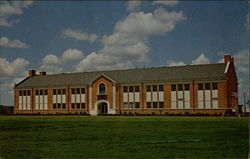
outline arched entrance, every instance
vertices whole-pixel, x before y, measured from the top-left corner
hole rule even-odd
[[[98,104],[97,107],[97,115],[101,115],[109,113],[108,112],[108,104],[106,102],[102,102]]]

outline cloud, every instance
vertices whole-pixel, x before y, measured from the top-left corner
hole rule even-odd
[[[135,1],[133,0],[129,0],[127,3],[127,10],[130,11],[134,11],[138,9],[139,9],[140,6],[142,2],[139,0]]]
[[[179,62],[173,61],[169,61],[166,63],[169,63],[168,66],[181,66],[186,65],[184,62],[180,61]]]
[[[63,71],[63,68],[60,66],[58,65],[62,65],[67,62],[76,60],[80,59],[84,57],[84,55],[81,50],[75,49],[71,49],[71,48],[64,51],[60,57],[59,55],[59,57],[53,54],[49,54],[45,56],[42,60],[42,64],[40,68],[40,70],[47,71],[45,72],[52,73],[59,73]]]
[[[174,0],[171,1],[167,0],[162,1],[164,0],[157,0],[152,2],[154,3],[152,4],[159,4],[169,6],[174,6],[178,4],[179,2],[180,1]]]
[[[125,68],[129,68],[133,67],[133,63],[149,62],[148,55],[151,49],[150,44],[148,40],[150,36],[159,35],[165,35],[173,30],[178,22],[185,20],[186,18],[182,12],[174,12],[176,11],[169,12],[162,8],[158,8],[152,12],[147,13],[141,12],[131,13],[123,19],[117,22],[111,35],[103,35],[102,42],[104,47],[97,52],[92,53],[85,57],[80,63],[76,65],[76,71],[80,71],[101,70],[108,68],[117,69]]]
[[[62,33],[64,37],[68,37],[79,40],[88,41],[92,43],[93,42],[97,40],[98,36],[95,34],[90,34],[86,32],[84,32],[81,30],[74,30],[69,28],[64,30],[63,29]]]
[[[24,70],[25,66],[27,66],[29,63],[30,62],[25,59],[21,58],[17,58],[13,61],[11,62],[4,58],[0,58],[0,75],[4,77],[9,76],[7,77],[14,76],[15,76],[19,74]]]
[[[236,71],[240,73],[242,73],[246,75],[249,75],[249,50],[247,49],[246,49],[239,51],[237,54],[233,55],[233,56],[235,60]]]
[[[209,64],[210,62],[209,58],[207,58],[204,54],[200,54],[202,55],[198,55],[200,56],[198,57],[194,60],[192,60],[192,63],[193,65],[198,64]]]
[[[22,42],[19,40],[10,40],[6,37],[0,37],[0,47],[15,48],[29,48],[29,46],[23,42]]]
[[[18,15],[23,14],[24,9],[28,8],[31,4],[32,6],[33,1],[4,1],[6,2],[2,2],[0,6],[0,26],[8,27],[13,25],[19,21],[15,20],[9,21],[8,18],[13,15]]]

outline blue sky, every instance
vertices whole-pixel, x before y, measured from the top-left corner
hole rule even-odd
[[[249,97],[249,47],[248,26],[249,20],[248,5],[247,1],[235,2],[237,1],[204,1],[200,2],[196,1],[191,2],[177,1],[108,1],[104,2],[92,1],[42,1],[38,2],[26,1],[21,2],[16,1],[12,2],[0,2],[0,65],[1,99],[0,104],[13,105],[12,89],[13,85],[22,79],[27,76],[27,70],[31,69],[42,70],[50,73],[73,72],[90,71],[110,69],[121,69],[139,67],[146,67],[176,65],[213,63],[220,62],[224,54],[230,54],[234,56],[239,83],[239,89],[240,103],[242,103],[242,96],[243,92],[247,92]]]

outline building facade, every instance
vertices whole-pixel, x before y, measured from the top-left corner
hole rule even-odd
[[[19,83],[15,85],[14,92],[14,114],[88,114],[92,115],[109,114],[184,114],[223,114],[229,111],[233,111],[237,108],[238,102],[238,87],[237,78],[234,66],[234,59],[229,55],[224,55],[224,63],[216,64],[190,65],[183,66],[163,67],[135,69],[106,71],[74,73],[67,73],[47,75],[45,71],[36,76],[36,70],[29,70],[29,76]]]

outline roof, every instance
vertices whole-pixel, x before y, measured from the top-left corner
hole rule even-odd
[[[65,86],[84,85],[88,85],[98,78],[102,75],[118,83],[123,84],[121,83],[142,82],[169,81],[182,80],[191,81],[189,80],[208,79],[224,79],[225,63],[221,63],[219,64],[212,64],[192,65],[178,66],[162,67],[144,68],[136,69],[116,70],[102,71],[90,72],[72,73],[68,73],[45,75],[37,75],[26,79],[18,84],[17,84],[15,88],[40,87],[52,87]]]

